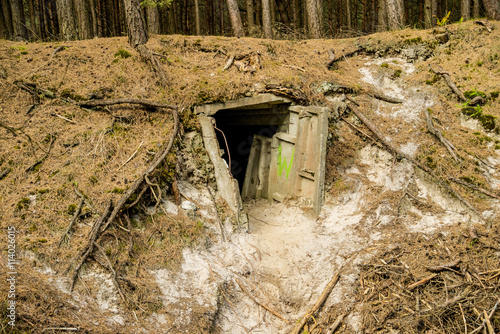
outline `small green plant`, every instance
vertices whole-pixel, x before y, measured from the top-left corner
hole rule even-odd
[[[389,64],[387,63],[383,63],[379,66],[383,68],[388,68],[389,66]]]
[[[401,77],[402,71],[401,69],[396,69],[393,75],[393,76],[398,78]]]
[[[118,50],[114,55],[115,57],[119,57],[123,59],[124,59],[128,58],[132,56],[131,53],[126,50],[122,49]]]
[[[440,21],[439,18],[437,16],[433,15],[435,18],[436,16],[437,21],[437,25],[441,27],[442,27],[446,25],[449,19],[449,17],[451,13],[451,11],[449,11],[445,17],[443,17]]]

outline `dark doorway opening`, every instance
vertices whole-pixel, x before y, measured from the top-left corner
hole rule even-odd
[[[255,135],[271,138],[279,131],[285,131],[288,127],[289,117],[288,110],[284,107],[276,107],[270,109],[248,110],[223,110],[214,115],[216,129],[215,130],[220,147],[224,152],[222,157],[231,167],[230,171],[232,175],[238,182],[240,193],[242,189],[254,136]],[[231,159],[231,163],[229,163],[229,154]]]

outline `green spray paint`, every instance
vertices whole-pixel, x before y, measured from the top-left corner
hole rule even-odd
[[[285,176],[287,180],[293,163],[294,155],[294,150],[293,148],[292,153],[290,161],[288,165],[287,164],[286,157],[282,157],[282,146],[280,145],[278,150],[278,154],[277,158],[278,162],[278,175],[280,178],[284,169],[286,172]]]

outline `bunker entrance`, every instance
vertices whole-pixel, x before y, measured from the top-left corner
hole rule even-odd
[[[240,218],[244,216],[242,199],[263,197],[271,200],[282,201],[286,198],[295,198],[302,199],[302,206],[311,207],[318,214],[323,202],[324,192],[324,172],[329,108],[296,106],[289,99],[268,94],[263,94],[252,97],[221,103],[203,105],[195,108],[202,130],[205,147],[214,166],[218,190],[229,206]]]
[[[252,146],[254,142],[254,138],[268,138],[270,141],[277,132],[286,130],[289,122],[288,111],[286,106],[279,106],[274,108],[257,110],[237,110],[219,111],[214,117],[216,129],[216,134],[220,148],[223,153],[222,157],[228,164],[231,174],[238,182],[240,193],[243,187]]]

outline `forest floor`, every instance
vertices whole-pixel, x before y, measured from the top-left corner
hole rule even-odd
[[[71,42],[27,43],[0,41],[0,179],[1,265],[2,332],[55,332],[62,328],[77,328],[77,332],[260,333],[289,333],[321,294],[338,271],[341,277],[319,311],[312,315],[301,333],[328,333],[330,325],[342,315],[337,333],[469,333],[483,325],[500,332],[500,310],[493,310],[498,300],[500,257],[500,98],[500,23],[492,22],[492,30],[471,21],[447,26],[448,43],[437,41],[435,31],[409,29],[341,40],[278,41],[242,38],[175,36],[153,36],[147,46],[159,56],[172,84],[166,89],[157,85],[154,73],[128,45],[125,37]],[[204,149],[193,106],[276,91],[279,86],[299,102],[330,107],[337,114],[330,123],[326,172],[326,203],[319,217],[313,217],[293,199],[280,204],[260,200],[244,203],[251,222],[248,233],[234,230],[231,215],[214,187],[214,174]],[[141,173],[173,129],[172,112],[124,105],[93,109],[78,107],[77,102],[103,98],[135,98],[180,105],[182,125],[174,150],[151,179],[153,183],[137,206],[131,207],[101,239],[102,252],[97,251],[82,267],[74,290],[70,292],[70,276],[95,221],[111,198],[115,203]],[[345,94],[358,102],[359,108],[393,145],[432,171],[432,175],[391,154],[347,108]],[[12,225],[16,230],[16,329],[8,326],[7,231]],[[481,106],[471,106],[458,100],[442,77],[431,72],[429,64],[441,66],[469,99],[485,95]],[[424,110],[428,110],[435,127],[452,143],[458,162],[428,130]],[[223,71],[230,55],[242,57],[255,71],[239,71],[235,65]],[[177,204],[172,182],[176,181],[183,202],[195,203],[197,210]],[[375,91],[404,101],[393,105],[371,97]],[[330,70],[327,65],[331,48],[339,59]],[[73,216],[78,219],[66,237],[65,232]],[[452,194],[437,180],[442,180],[457,193]],[[110,264],[119,279],[113,281]],[[358,49],[358,54],[338,57]],[[52,56],[55,47],[66,47]],[[219,221],[228,235],[221,235]]]

